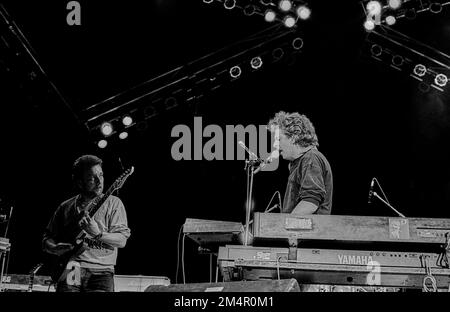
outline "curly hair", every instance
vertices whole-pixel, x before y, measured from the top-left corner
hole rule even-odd
[[[314,146],[319,146],[318,139],[316,134],[315,129],[311,121],[304,115],[297,113],[288,113],[281,111],[276,114],[274,118],[269,121],[268,125],[269,129],[273,129],[275,127],[279,127],[288,138],[292,138],[295,144],[297,144],[303,147]]]

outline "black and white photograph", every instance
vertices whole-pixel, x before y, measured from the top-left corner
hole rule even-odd
[[[450,0],[349,0],[343,1],[295,0],[252,0],[44,1],[0,0],[0,268],[0,292],[69,292],[146,293],[176,311],[239,308],[276,311],[278,293],[289,293],[288,300],[296,301],[307,293],[330,292],[415,293],[450,292]]]

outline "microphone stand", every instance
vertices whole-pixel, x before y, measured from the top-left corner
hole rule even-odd
[[[252,201],[253,179],[256,172],[254,168],[260,163],[256,160],[246,160],[245,164],[245,168],[247,177],[247,198],[246,203],[247,201],[246,210],[246,217],[245,238],[244,245],[247,246],[248,244],[249,227],[250,223],[250,214],[252,210]]]
[[[403,214],[399,212],[392,206],[382,198],[374,191],[372,193],[373,197],[374,196],[384,203],[387,206],[399,215],[400,217],[405,218],[406,218]]]

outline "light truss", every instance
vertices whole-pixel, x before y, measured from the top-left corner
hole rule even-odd
[[[185,65],[180,66],[170,71],[89,107],[83,111],[83,119],[86,126],[94,136],[95,140],[102,140],[100,128],[104,122],[110,123],[114,129],[111,137],[114,137],[126,129],[144,124],[146,120],[183,104],[197,101],[209,92],[213,91],[222,86],[252,73],[263,69],[267,66],[283,59],[285,55],[302,52],[303,41],[299,32],[294,29],[287,29],[280,25],[274,25],[264,30],[232,45],[198,59]],[[126,126],[122,125],[122,118],[126,115],[131,116],[134,121],[131,125]]]
[[[367,34],[364,49],[366,54],[378,61],[386,64],[395,70],[404,72],[414,79],[420,82],[422,86],[428,86],[433,88],[442,92],[449,87],[447,80],[450,75],[450,56],[430,46],[420,42],[387,26],[382,26],[379,30],[375,30]]]
[[[276,22],[281,23],[287,27],[296,27],[299,20],[304,20],[308,19],[311,13],[307,2],[300,0],[249,0],[203,0],[204,3],[209,4],[213,4],[211,3],[222,5],[227,10],[240,10],[244,15],[249,16],[253,15],[263,17],[268,22]]]
[[[367,18],[365,23],[369,23],[372,27],[365,29],[370,31],[374,29],[376,26],[385,25],[391,26],[400,20],[406,19],[407,20],[413,20],[420,14],[426,13],[435,14],[440,14],[450,3],[448,0],[401,0],[397,2],[401,4],[398,8],[394,8],[389,5],[390,0],[377,1],[369,0],[365,0],[360,2]],[[381,8],[380,14],[373,14],[368,7],[369,2],[371,5],[378,3]]]

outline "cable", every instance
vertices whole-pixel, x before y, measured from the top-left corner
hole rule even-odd
[[[8,230],[10,225],[11,217],[12,219],[13,206],[11,205],[8,219],[5,231],[4,237],[6,238],[7,236]]]
[[[216,264],[216,272],[215,279],[215,283],[219,282],[218,281],[219,267],[217,262]]]
[[[180,239],[182,231],[184,225],[182,225],[180,229],[177,241],[177,263],[176,268],[175,283],[178,283],[178,274],[179,270],[180,252]]]
[[[186,234],[183,235],[182,246],[182,270],[183,280],[183,284],[185,284],[186,283],[185,276],[184,254],[184,250],[185,240]]]
[[[283,212],[283,204],[281,199],[281,195],[279,191],[277,191],[278,193],[279,204],[280,212]]]
[[[376,177],[374,177],[374,181],[375,180],[383,195],[387,203],[389,203],[391,205],[381,186]]]
[[[11,246],[8,251],[6,256],[7,258],[6,263],[6,267],[4,273],[5,276],[8,275],[9,266],[10,256],[11,250]]]
[[[437,290],[437,283],[435,278],[432,274],[431,272],[431,268],[429,262],[429,256],[425,256],[424,258],[426,275],[423,279],[423,283],[422,284],[423,288],[423,292],[436,292]],[[429,281],[431,285],[432,286],[428,286],[427,281]]]
[[[264,212],[268,212],[266,211],[270,208],[269,207],[273,200],[274,196],[278,193],[279,195],[279,191],[276,191],[271,198],[265,210],[264,211]]]
[[[283,256],[279,256],[277,259],[277,275],[278,281],[282,280],[280,278],[280,260],[281,260]]]
[[[209,280],[211,284],[212,282],[212,264],[213,266],[212,254],[210,254],[210,262],[209,269],[210,278]]]

